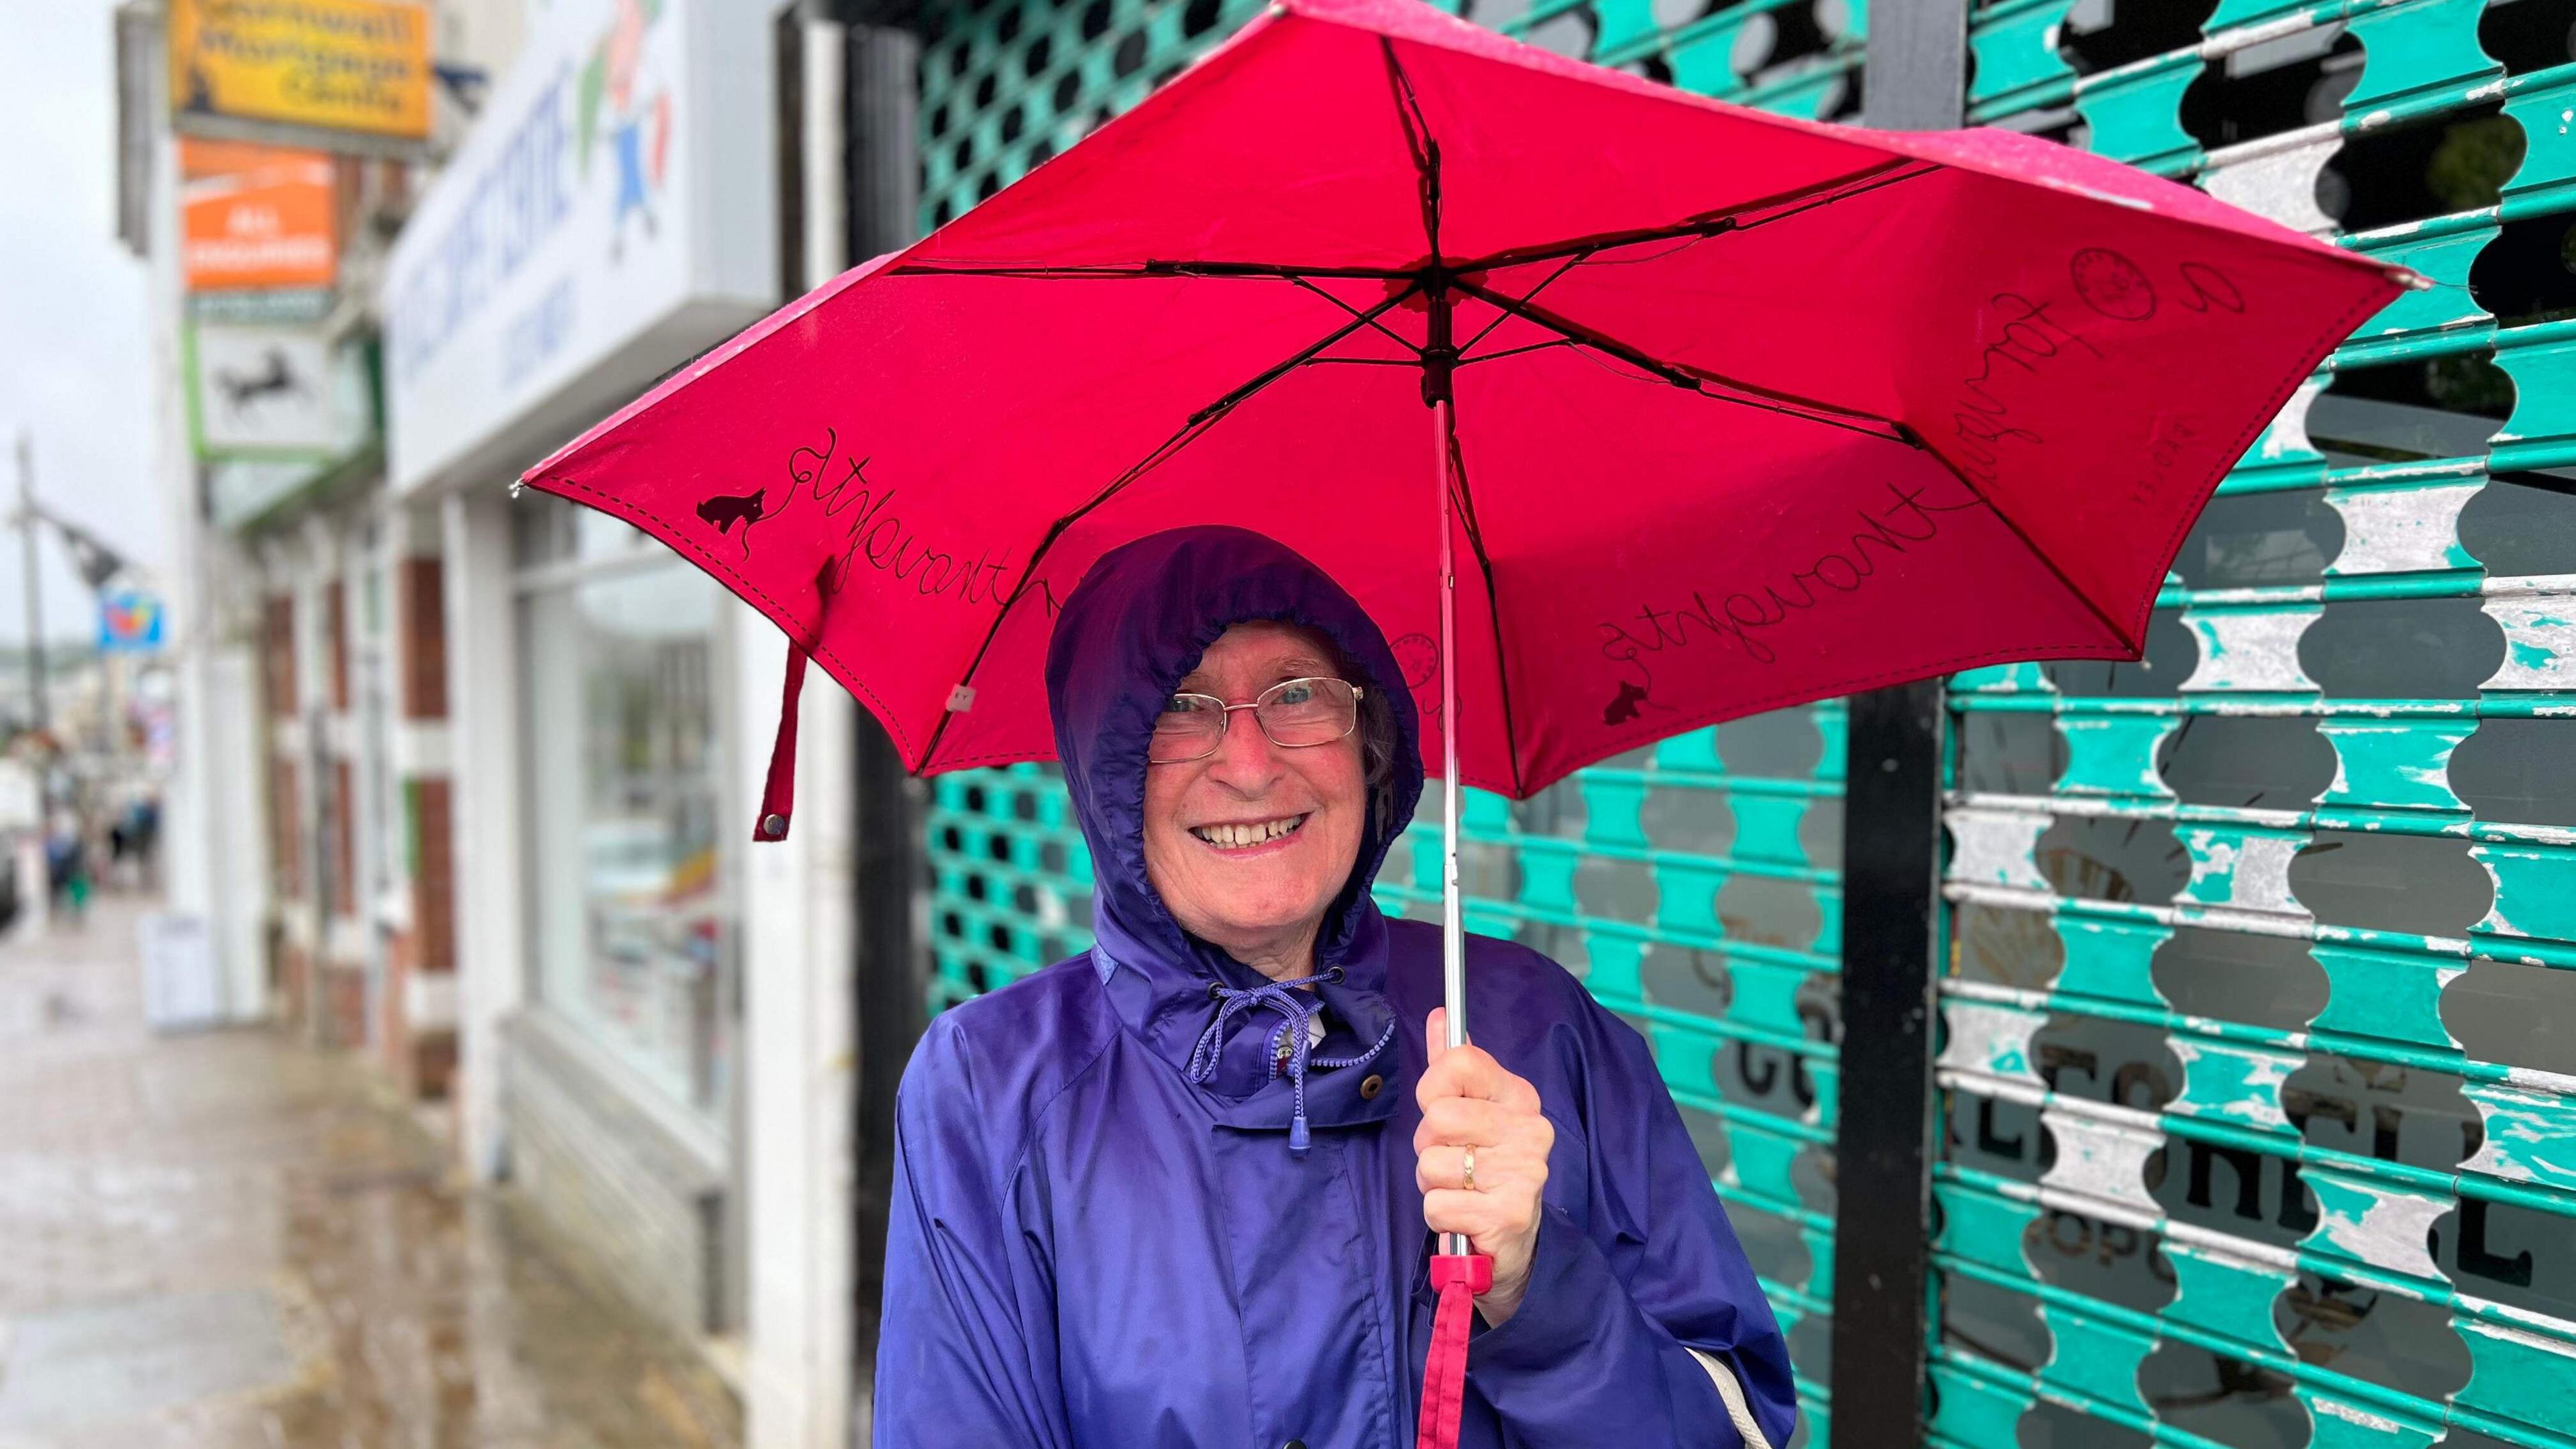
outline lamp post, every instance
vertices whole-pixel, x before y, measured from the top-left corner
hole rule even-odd
[[[30,687],[30,703],[33,728],[42,733],[49,725],[41,614],[41,587],[38,573],[37,520],[32,498],[33,480],[32,441],[30,433],[22,427],[17,440],[19,495],[19,528],[21,535],[26,607],[26,653]]]

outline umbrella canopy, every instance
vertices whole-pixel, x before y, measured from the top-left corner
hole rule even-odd
[[[1777,118],[1538,52],[1410,0],[1284,0],[1138,106],[912,248],[858,267],[742,334],[531,470],[523,481],[638,524],[760,608],[874,712],[917,772],[1052,757],[1041,669],[1055,609],[1102,551],[1181,523],[1234,523],[1277,538],[1327,569],[1378,619],[1416,692],[1433,772],[1454,744],[1460,780],[1519,798],[1611,753],[1714,720],[1998,660],[2137,657],[2165,570],[2213,487],[2330,348],[2392,297],[2406,277],[2178,186],[2046,141],[1990,131],[1898,135]],[[1454,658],[1440,648],[1444,544],[1458,559]]]
[[[759,834],[785,834],[795,689],[810,655],[872,709],[917,772],[1049,758],[1054,748],[1042,672],[1057,608],[1103,552],[1179,524],[1232,524],[1269,536],[1323,567],[1381,626],[1420,709],[1425,760],[1442,777],[1521,797],[1616,751],[1730,716],[2000,660],[2138,656],[2159,584],[2211,490],[2328,350],[2395,295],[2405,276],[2155,178],[2040,140],[1986,131],[1898,137],[1747,112],[1529,49],[1411,0],[1283,0],[1143,103],[914,247],[854,270],[739,336],[531,471],[524,482],[624,517],[672,545],[771,616],[797,644]],[[1420,1443],[1455,1442],[1471,1298],[1491,1264],[1444,1240]],[[1447,1032],[1462,1040],[1464,992],[1454,788],[1443,794]]]

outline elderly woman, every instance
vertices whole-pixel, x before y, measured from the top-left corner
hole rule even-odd
[[[1468,938],[1476,1045],[1444,1052],[1438,929],[1381,915],[1369,887],[1423,786],[1413,706],[1382,634],[1344,591],[1294,552],[1238,529],[1192,528],[1158,534],[1105,555],[1067,599],[1052,638],[1046,675],[1059,753],[1096,872],[1093,950],[939,1016],[905,1074],[873,1424],[878,1446],[1220,1446],[1397,1449],[1411,1444],[1435,1297],[1425,1271],[1435,1232],[1463,1232],[1496,1266],[1470,1340],[1462,1446],[1781,1446],[1794,1425],[1791,1371],[1782,1337],[1643,1042],[1553,961],[1507,941]]]

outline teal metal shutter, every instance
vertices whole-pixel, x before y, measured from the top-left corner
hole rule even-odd
[[[1471,790],[1463,803],[1470,930],[1521,940],[1561,960],[1647,1037],[1790,1336],[1806,1417],[1796,1444],[1826,1443],[1828,1353],[1839,1027],[1838,990],[1844,708],[1830,702],[1700,731],[1587,771],[1523,805]],[[920,123],[924,227],[940,225],[1119,112],[1261,8],[1238,0],[1094,0],[945,9],[922,57]],[[1053,767],[1023,766],[939,777],[928,822],[933,1011],[998,987],[1088,944],[1090,865]],[[1652,0],[1547,0],[1537,6],[1477,5],[1469,16],[1534,43],[1711,94],[1810,117],[1848,117],[1858,109],[1863,33],[1861,6],[1830,0],[1758,0],[1717,8]],[[1379,883],[1389,913],[1438,917],[1436,824],[1401,841]]]
[[[2271,1],[2001,0],[1973,13],[1972,119],[2047,134],[2160,172],[2432,278],[2358,331],[2232,473],[2168,580],[2142,665],[2005,666],[1953,681],[1942,1161],[1937,1170],[1935,1443],[1952,1446],[2330,1446],[2335,1449],[2576,1445],[2576,920],[2576,388],[2576,68],[2564,0]]]

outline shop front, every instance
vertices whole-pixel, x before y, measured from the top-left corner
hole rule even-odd
[[[384,290],[390,487],[441,516],[457,911],[460,1147],[478,1174],[510,1181],[606,1279],[688,1335],[730,1335],[743,1317],[743,885],[748,837],[732,679],[742,608],[664,550],[606,517],[508,490],[512,476],[667,371],[757,317],[777,300],[770,27],[757,9],[687,0],[561,0],[532,19],[526,45],[396,244]]]

